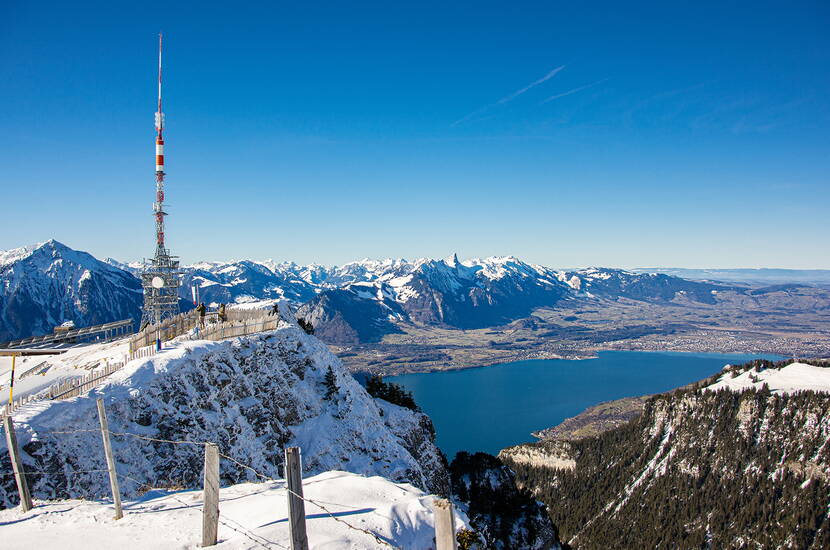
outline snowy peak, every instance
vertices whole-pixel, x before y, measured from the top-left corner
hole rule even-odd
[[[142,296],[139,282],[133,275],[107,263],[99,261],[88,253],[74,250],[54,239],[43,243],[0,253],[0,341],[49,333],[55,326],[67,321],[73,321],[76,326],[81,327],[129,318],[139,319]]]

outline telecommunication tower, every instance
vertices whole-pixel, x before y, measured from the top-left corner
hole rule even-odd
[[[145,263],[141,276],[144,293],[144,303],[142,319],[142,327],[148,324],[157,324],[179,313],[178,290],[181,284],[180,280],[181,272],[177,257],[171,255],[165,244],[165,231],[164,226],[166,213],[164,209],[164,142],[163,138],[164,116],[162,109],[162,34],[159,39],[158,89],[158,109],[155,115],[156,141],[156,199],[153,206],[156,230],[156,247],[154,257]]]

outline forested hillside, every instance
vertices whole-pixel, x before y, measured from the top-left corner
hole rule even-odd
[[[574,441],[546,441],[507,449],[499,456],[517,472],[517,481],[548,505],[549,513],[563,540],[576,549],[636,548],[783,548],[816,549],[830,547],[830,521],[827,514],[830,497],[830,395],[817,391],[777,392],[764,385],[741,391],[704,388],[680,390],[651,398],[639,419],[599,435]],[[755,367],[744,371],[759,380],[774,368]],[[738,378],[740,368],[723,375]],[[549,460],[527,460],[531,453]]]

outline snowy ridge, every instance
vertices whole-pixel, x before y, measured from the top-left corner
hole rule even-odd
[[[802,363],[794,362],[780,368],[768,368],[760,370],[755,367],[742,373],[726,372],[720,377],[717,382],[706,387],[705,390],[712,391],[723,389],[739,392],[751,389],[760,389],[765,385],[774,393],[782,394],[803,391],[812,391],[830,393],[830,368],[810,365]]]
[[[60,435],[47,432],[94,428],[98,420],[94,401],[100,397],[106,401],[111,431],[140,434],[160,439],[217,442],[221,452],[269,476],[279,477],[284,446],[301,446],[307,475],[333,470],[343,470],[365,475],[379,475],[396,482],[407,482],[431,492],[446,493],[448,480],[429,417],[370,397],[320,341],[293,326],[270,332],[221,342],[181,341],[152,358],[135,360],[110,377],[105,384],[73,400],[27,404],[14,414],[26,468],[34,471],[59,469],[67,473],[101,469],[100,434],[85,432]],[[201,447],[152,443],[124,436],[113,441],[119,472],[157,487],[172,486],[199,487],[201,471]],[[62,476],[33,476],[32,489],[35,498],[100,498],[108,493],[106,478],[95,473]],[[228,463],[222,465],[222,484],[255,480],[251,472]],[[0,503],[8,507],[15,491],[8,475],[0,483]],[[331,367],[339,390],[330,400],[324,399],[326,371]],[[140,486],[126,482],[122,487],[127,497],[137,496]],[[4,440],[0,445],[0,460],[7,460]]]

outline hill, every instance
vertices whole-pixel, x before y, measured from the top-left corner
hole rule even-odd
[[[698,386],[649,398],[640,417],[619,427],[577,440],[549,440],[504,449],[499,457],[516,472],[518,483],[546,503],[552,519],[571,548],[583,549],[648,547],[653,548],[785,548],[816,549],[830,546],[830,520],[827,515],[830,485],[830,384],[830,368],[799,363],[777,364],[759,362],[727,370]]]
[[[177,340],[171,348],[151,358],[134,360],[112,375],[106,383],[75,399],[32,403],[16,411],[14,418],[26,468],[32,471],[59,471],[54,475],[33,475],[30,481],[35,498],[100,498],[109,492],[105,475],[79,473],[102,468],[95,400],[100,397],[106,402],[111,430],[162,440],[215,442],[222,453],[268,476],[279,478],[284,446],[302,447],[305,473],[311,475],[331,470],[343,470],[365,475],[379,475],[396,482],[407,482],[432,493],[448,494],[449,479],[444,459],[433,443],[434,433],[429,417],[369,396],[323,343],[294,326],[267,333],[218,342]],[[124,436],[114,443],[120,473],[155,487],[197,488],[201,482],[202,448],[198,445],[178,445]],[[221,471],[223,485],[257,480],[252,471],[226,462]],[[5,475],[0,483],[0,505],[9,506],[17,500],[13,479]],[[327,399],[325,376],[330,367],[335,377],[337,392]],[[127,498],[139,496],[142,485],[128,481],[121,486]],[[8,461],[5,440],[0,445],[0,461]]]

